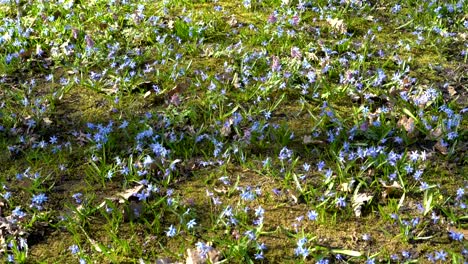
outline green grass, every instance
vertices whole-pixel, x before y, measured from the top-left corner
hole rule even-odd
[[[0,257],[4,262],[29,263],[152,263],[165,258],[184,263],[189,250],[215,250],[221,263],[425,263],[462,263],[467,256],[467,136],[466,132],[467,60],[466,34],[468,5],[462,1],[294,1],[265,0],[241,1],[162,1],[0,1],[0,100],[0,242]]]

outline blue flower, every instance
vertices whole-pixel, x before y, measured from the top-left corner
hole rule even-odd
[[[308,256],[309,254],[309,250],[306,248],[300,247],[298,246],[295,250],[295,255],[298,256],[303,256],[304,258]]]
[[[74,244],[75,245],[70,246],[69,249],[73,255],[74,255],[80,252],[80,250],[78,246]]]
[[[427,190],[429,187],[429,185],[425,182],[421,182],[420,190],[423,191]]]
[[[450,232],[449,230],[449,237],[453,240],[458,241],[462,241],[464,239],[464,235],[463,233],[459,233],[451,230]]]
[[[435,255],[434,259],[437,260],[446,261],[446,259],[447,253],[445,251],[441,250],[440,251],[436,251],[435,254]]]
[[[322,171],[325,165],[325,162],[324,161],[320,161],[317,165],[317,167],[318,171]]]
[[[260,252],[255,254],[254,257],[254,258],[259,260],[264,259],[263,252],[264,251],[260,251]]]
[[[340,207],[345,207],[346,205],[346,201],[345,197],[339,197],[336,202],[336,205]]]
[[[308,219],[312,221],[316,221],[318,216],[318,213],[314,210],[312,210],[308,212],[307,215]]]
[[[280,160],[283,160],[291,158],[293,152],[287,148],[285,147],[283,147],[280,152],[279,157]]]
[[[177,232],[174,226],[172,225],[171,225],[166,232],[166,235],[169,237],[173,237],[175,236]]]
[[[39,193],[41,194],[34,195],[32,198],[32,200],[31,207],[35,207],[39,209],[43,208],[40,206],[48,200],[47,196],[43,193]]]
[[[82,202],[81,197],[82,197],[82,193],[76,193],[72,195],[72,198],[74,198],[76,203],[80,204]]]
[[[210,246],[202,242],[198,242],[195,244],[197,248],[197,251],[200,252],[199,255],[202,258],[206,258],[207,255],[211,248]]]
[[[328,264],[329,262],[329,260],[325,258],[319,260],[318,259],[317,264]]]
[[[18,206],[12,211],[12,215],[15,217],[22,218],[26,216],[26,215],[27,214],[22,211],[20,206]]]
[[[192,229],[196,224],[196,223],[195,219],[191,219],[187,224],[187,228],[190,229]]]
[[[256,210],[255,208],[255,215],[256,217],[260,217],[263,216],[265,211],[264,210],[260,205]]]
[[[249,230],[247,231],[243,234],[249,238],[249,240],[254,240],[256,239],[256,235],[254,230]]]

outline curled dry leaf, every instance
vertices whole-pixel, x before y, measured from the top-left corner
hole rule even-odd
[[[48,126],[52,124],[52,122],[48,117],[44,117],[46,118],[43,118],[43,121],[46,126]]]
[[[340,186],[340,190],[343,192],[351,192],[352,190],[352,182],[348,182],[346,183],[342,183]]]
[[[432,140],[439,139],[442,135],[442,129],[439,127],[435,128],[433,128],[428,135],[428,138]]]
[[[343,20],[339,19],[336,19],[328,18],[326,21],[333,29],[341,34],[345,34],[347,31],[347,27]]]
[[[406,132],[411,133],[414,131],[415,125],[414,119],[410,118],[406,117],[408,116],[405,116],[401,117],[397,124],[397,127],[402,128],[404,128]]]
[[[224,187],[220,187],[222,188],[213,188],[214,191],[219,194],[224,194],[228,193],[228,189]]]
[[[229,18],[228,24],[232,27],[236,26],[238,22],[235,16],[236,15],[231,15],[230,20]]]
[[[115,196],[107,197],[105,199],[113,201],[117,201],[120,203],[125,203],[126,200],[127,202],[130,198],[131,197],[139,192],[144,186],[145,185],[139,185],[135,187],[116,194]],[[105,201],[98,206],[98,208],[105,206]],[[81,205],[77,208],[81,208],[82,207]]]
[[[167,24],[167,25],[169,29],[173,29],[174,27],[174,20],[169,20]]]
[[[122,209],[125,220],[135,219],[139,217],[141,212],[143,211],[143,204],[135,199],[134,200],[130,199],[132,197],[143,189],[145,185],[139,185],[132,188],[116,194],[115,196],[107,197],[105,199],[97,208],[100,209],[106,206],[108,200],[109,201],[117,202],[120,204],[124,204],[128,201],[128,206],[126,206]],[[77,209],[78,211],[82,210],[81,204]]]
[[[395,180],[391,185],[387,185],[385,182],[381,181],[381,183],[384,189],[381,195],[382,195],[383,200],[384,199],[389,196],[395,196],[395,195],[403,190],[402,186],[397,182]]]
[[[118,193],[118,194],[115,196],[119,198],[119,203],[123,203],[129,199],[131,197],[143,189],[144,185],[138,185],[133,188],[126,190],[123,192]]]
[[[457,92],[453,86],[448,86],[447,90],[450,96],[452,97],[456,95],[457,93]]]
[[[353,209],[356,217],[360,217],[361,215],[361,209],[363,204],[364,206],[364,203],[371,201],[373,197],[373,195],[370,195],[365,193],[362,193],[353,195],[351,200]]]
[[[448,153],[448,149],[446,144],[441,140],[439,140],[434,146],[434,148],[440,152],[441,154],[446,155]]]
[[[89,142],[89,139],[87,135],[81,131],[80,131],[76,137],[75,139],[80,146],[82,146]]]
[[[318,56],[314,53],[310,52],[306,52],[305,54],[307,58],[313,61],[319,61],[319,60]]]

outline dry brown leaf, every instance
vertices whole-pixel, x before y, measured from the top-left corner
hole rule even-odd
[[[179,106],[181,104],[181,100],[179,94],[175,93],[177,94],[173,94],[170,98],[170,104],[172,104],[176,106]]]
[[[235,16],[233,15],[232,15],[228,22],[228,24],[232,27],[236,26],[238,22]]]
[[[125,190],[124,192],[121,192],[115,195],[119,198],[119,203],[125,203],[125,201],[129,200],[130,197],[137,193],[144,188],[144,185],[138,185],[133,188]]]
[[[306,52],[305,54],[308,59],[315,61],[319,61],[319,59],[315,53],[310,52]]]
[[[457,93],[453,86],[448,86],[447,90],[450,96],[452,96],[452,97],[456,95]]]
[[[352,188],[352,182],[347,182],[349,183],[342,183],[340,186],[340,190],[344,192],[351,192]]]
[[[434,146],[434,148],[440,152],[441,154],[446,155],[448,152],[447,146],[441,142],[443,141],[441,140],[439,140]]]
[[[312,136],[308,135],[307,135],[303,137],[303,144],[308,144],[312,143]]]
[[[77,143],[81,146],[82,146],[89,142],[89,138],[86,135],[86,134],[81,131],[78,134],[78,136],[76,138]]]
[[[381,195],[384,200],[387,196],[395,196],[395,195],[403,190],[403,188],[397,181],[393,181],[392,185],[386,185],[386,183],[382,181],[380,181],[384,189]]]
[[[351,200],[353,209],[356,217],[360,217],[361,215],[361,210],[363,204],[364,206],[364,203],[371,201],[373,197],[373,195],[366,194],[364,193],[360,193],[362,194],[353,195],[353,196]]]
[[[44,123],[48,126],[52,124],[52,122],[48,117],[44,117],[46,118],[43,118]]]
[[[404,128],[406,132],[411,133],[414,131],[415,125],[414,119],[410,118],[409,118],[406,116],[402,116],[398,122],[397,125],[397,127],[402,128],[402,127]]]
[[[214,191],[219,194],[224,194],[228,193],[228,189],[224,187],[220,188],[213,188]]]
[[[333,29],[338,32],[342,34],[346,33],[347,31],[347,27],[343,20],[339,19],[333,19],[329,18],[326,20],[328,24],[330,24]]]
[[[237,73],[238,72],[234,73],[233,77],[232,78],[231,84],[236,88],[240,88],[241,86],[241,85],[239,81],[239,77]]]
[[[430,139],[437,139],[441,137],[442,133],[442,129],[439,127],[432,129],[429,134]]]
[[[174,20],[169,20],[168,23],[168,27],[169,29],[173,29],[174,27]]]

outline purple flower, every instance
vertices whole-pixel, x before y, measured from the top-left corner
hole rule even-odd
[[[43,208],[40,206],[48,200],[47,196],[43,193],[39,193],[41,194],[34,195],[32,198],[31,207],[35,207],[40,210],[41,209]]]
[[[12,212],[12,216],[20,218],[22,218],[26,216],[26,215],[27,214],[22,211],[20,206],[17,206]]]
[[[312,221],[316,221],[318,216],[318,213],[314,210],[312,210],[308,212],[307,215],[308,219]]]
[[[459,188],[458,190],[457,188],[456,199],[456,200],[460,200],[463,196],[465,193],[465,192],[463,188]]]
[[[291,158],[293,152],[287,148],[285,147],[283,147],[280,152],[279,157],[280,160],[283,160]]]
[[[76,203],[80,204],[82,202],[81,197],[82,197],[82,193],[76,193],[72,195],[72,198],[74,198]]]
[[[75,245],[70,246],[69,249],[73,255],[74,255],[80,252],[80,250],[78,246],[74,244]]]
[[[422,191],[424,191],[428,189],[429,187],[429,185],[425,182],[421,182],[420,189]]]
[[[317,165],[317,167],[318,171],[322,171],[325,165],[325,162],[324,161],[320,161]]]
[[[345,207],[346,205],[346,201],[345,197],[339,197],[336,202],[336,205],[340,207]]]
[[[462,241],[464,239],[464,235],[463,233],[459,233],[451,230],[450,232],[449,230],[449,237],[453,240],[458,241]]]
[[[446,259],[447,253],[445,251],[441,250],[440,251],[436,251],[435,254],[434,260],[435,258],[435,260],[446,261]]]

